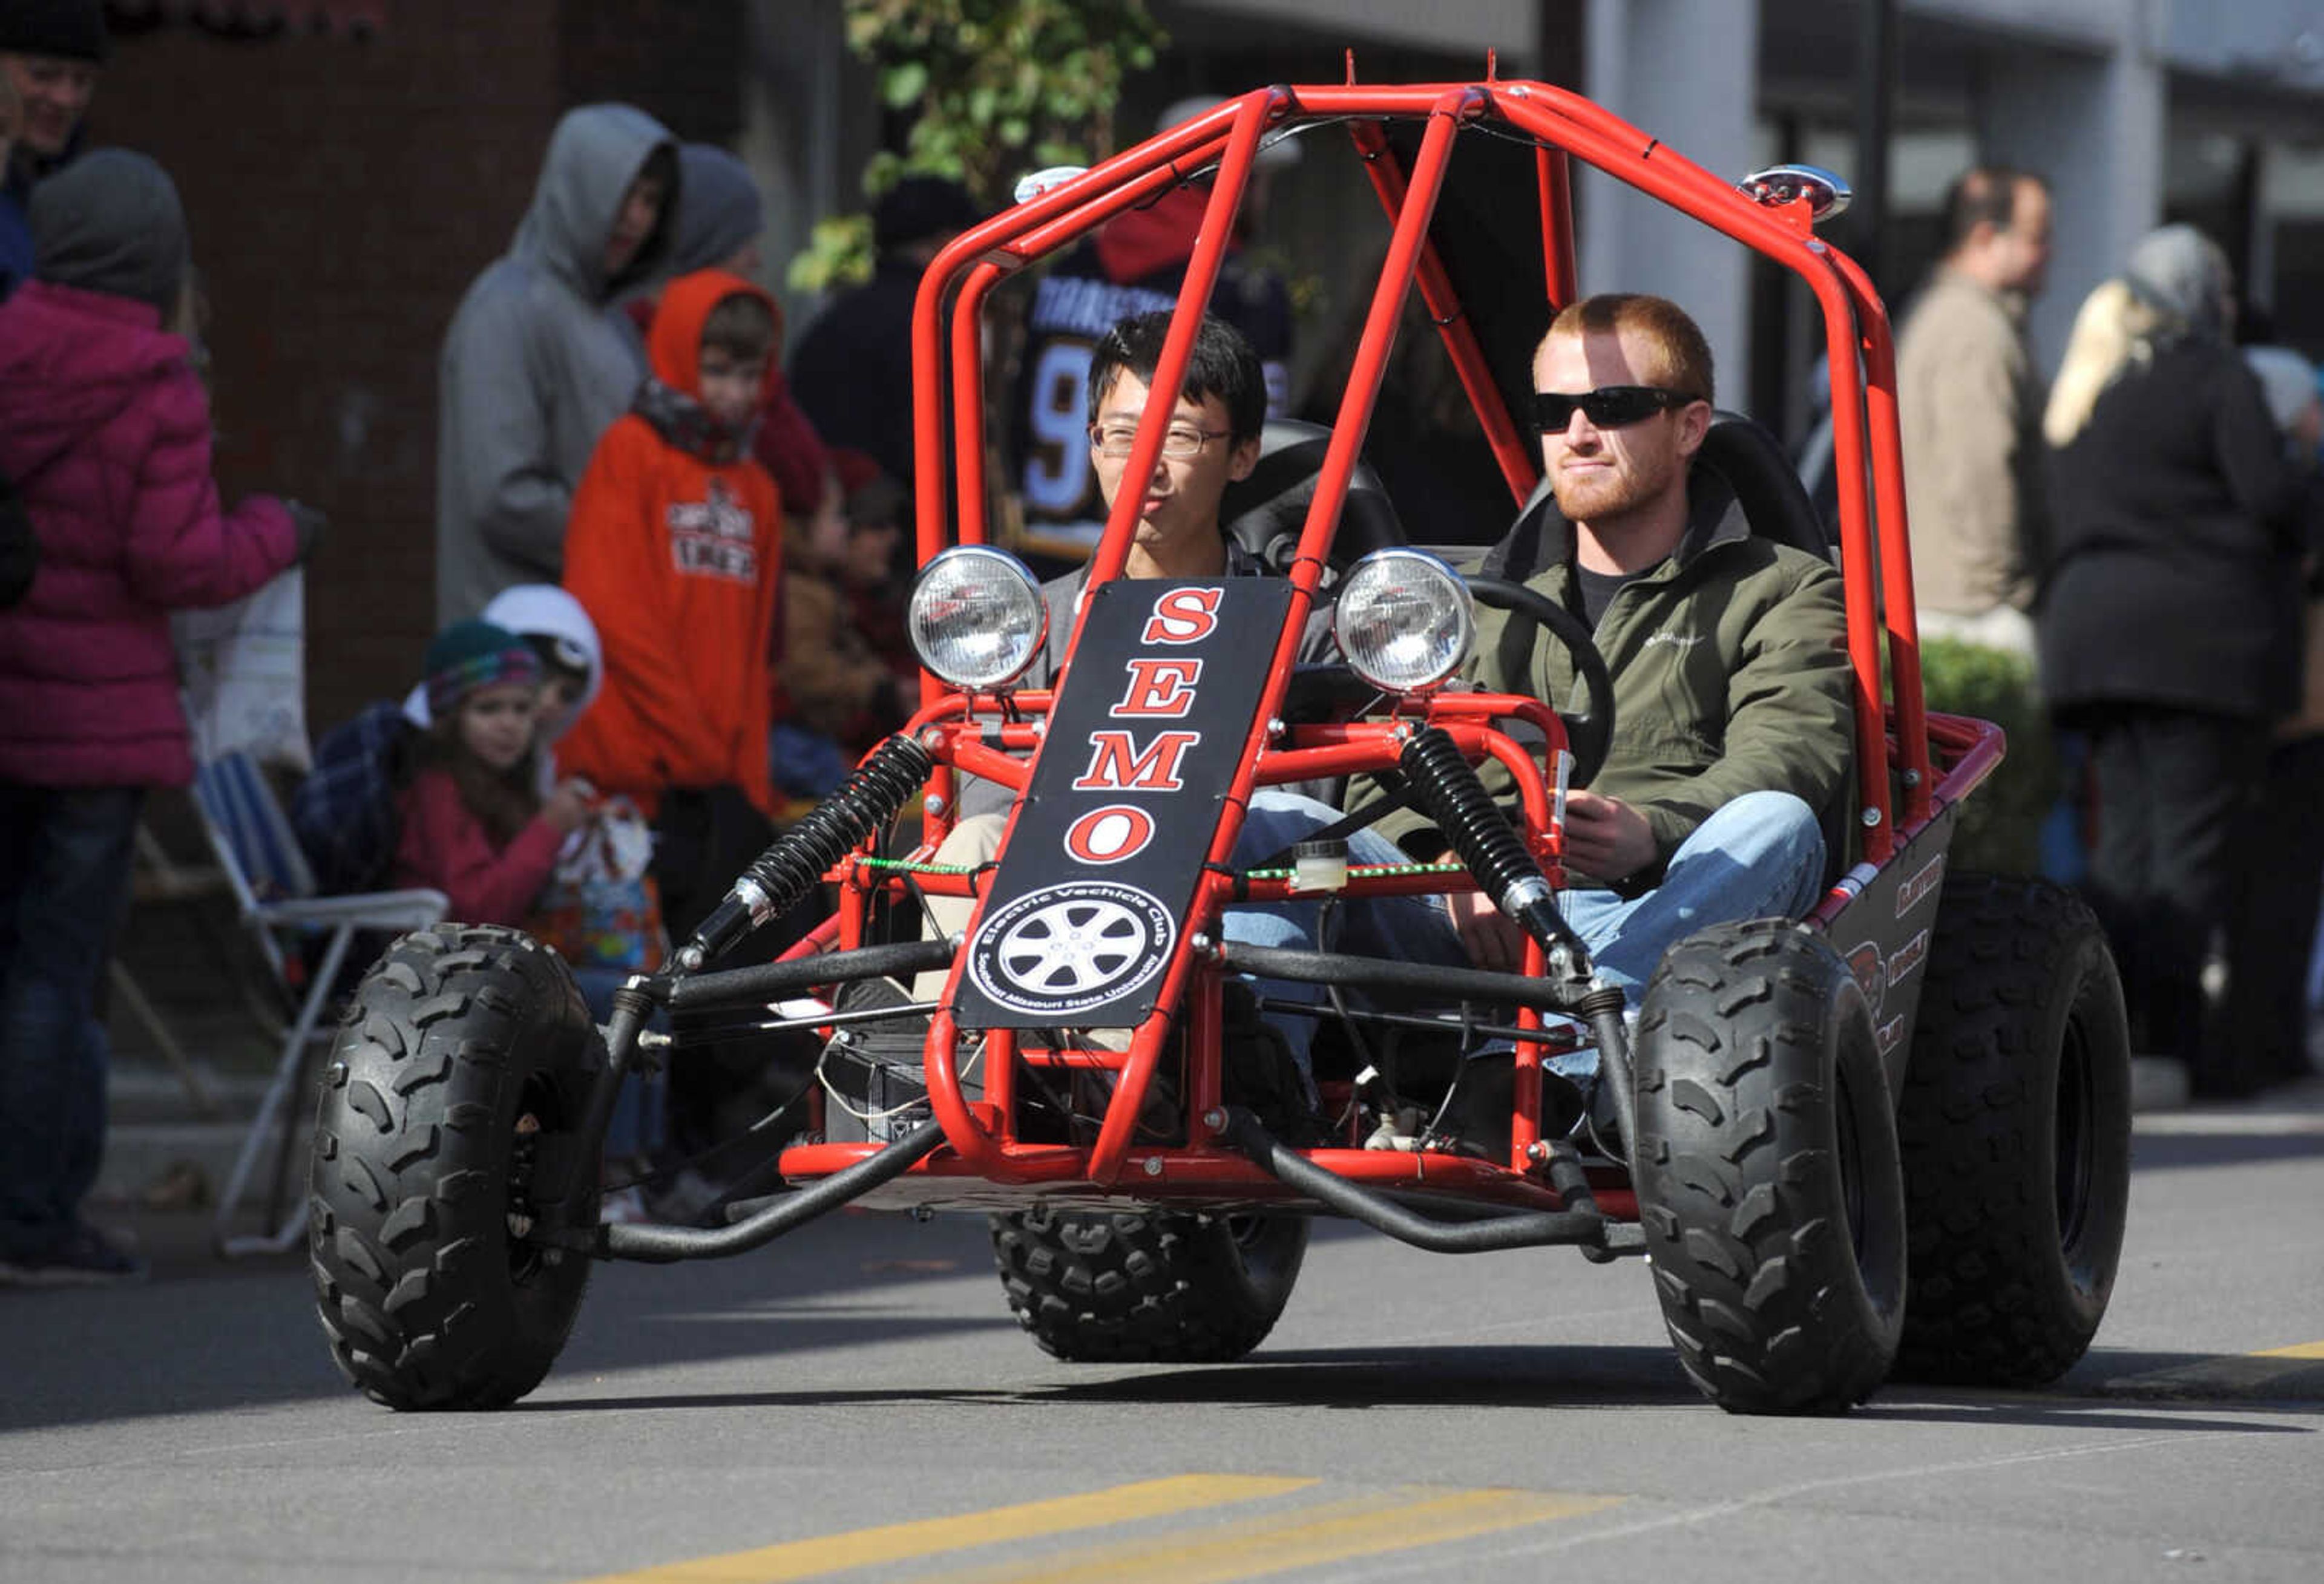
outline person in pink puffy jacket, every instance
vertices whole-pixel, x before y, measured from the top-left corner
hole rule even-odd
[[[0,613],[0,1282],[42,1285],[134,1279],[143,1266],[81,1220],[80,1202],[94,1181],[104,1144],[106,1048],[93,1005],[112,930],[125,902],[134,831],[145,788],[187,785],[194,773],[168,619],[171,610],[223,605],[252,592],[301,557],[321,520],[263,496],[224,510],[212,477],[211,417],[188,340],[164,327],[179,320],[189,272],[189,243],[179,197],[166,172],[144,155],[107,150],[84,157],[39,187],[31,207],[35,275],[0,307],[0,471],[14,481],[38,536],[39,568],[23,600]]]

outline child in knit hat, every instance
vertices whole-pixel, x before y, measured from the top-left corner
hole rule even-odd
[[[401,796],[399,843],[390,882],[396,887],[429,887],[447,895],[450,916],[462,922],[519,925],[527,918],[551,875],[565,837],[589,818],[592,788],[577,777],[558,783],[544,798],[539,788],[535,723],[540,695],[542,665],[532,646],[500,626],[475,618],[448,625],[431,640],[425,658],[429,725],[419,741],[415,771]]]

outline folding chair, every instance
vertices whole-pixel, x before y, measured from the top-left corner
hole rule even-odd
[[[193,796],[214,852],[233,892],[242,920],[250,927],[287,1005],[297,1008],[269,1085],[219,1201],[213,1233],[222,1256],[287,1251],[302,1238],[307,1221],[306,1196],[283,1215],[283,1178],[296,1128],[290,1111],[313,1043],[331,1037],[329,1028],[318,1027],[356,934],[368,929],[404,933],[441,921],[449,903],[440,891],[420,889],[318,898],[311,872],[263,771],[246,755],[236,751],[198,767]],[[280,1123],[283,1136],[269,1192],[264,1233],[235,1237],[230,1229],[270,1131]],[[330,932],[302,996],[281,937],[285,933],[313,935]]]

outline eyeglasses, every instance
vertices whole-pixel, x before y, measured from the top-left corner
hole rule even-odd
[[[1577,408],[1595,428],[1616,428],[1631,426],[1658,412],[1685,406],[1702,399],[1688,392],[1651,386],[1613,385],[1575,394],[1537,391],[1531,396],[1536,427],[1545,433],[1566,429]]]
[[[1204,431],[1188,426],[1172,425],[1165,431],[1160,455],[1167,459],[1184,461],[1198,457],[1208,442],[1226,437],[1231,431]],[[1138,428],[1134,421],[1092,426],[1089,431],[1092,445],[1102,456],[1113,460],[1126,459],[1130,454]]]

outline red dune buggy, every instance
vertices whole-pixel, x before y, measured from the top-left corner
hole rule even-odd
[[[1084,171],[1053,172],[941,253],[921,283],[915,326],[920,711],[752,866],[668,972],[631,981],[601,1031],[560,960],[515,931],[448,925],[400,940],[368,973],[339,1034],[321,1096],[311,1180],[311,1266],[334,1355],[356,1386],[394,1408],[498,1406],[534,1388],[563,1347],[593,1259],[680,1260],[744,1253],[839,1205],[987,1213],[1007,1299],[1038,1344],[1065,1360],[1222,1361],[1257,1347],[1287,1302],[1315,1214],[1345,1215],[1416,1246],[1453,1253],[1568,1244],[1594,1262],[1646,1255],[1679,1360],[1707,1397],[1736,1412],[1842,1411],[1893,1374],[2024,1386],[2053,1379],[2086,1350],[2109,1298],[2126,1204],[2129,1079],[2119,983],[2088,910],[2044,883],[1946,873],[1956,811],[2004,751],[1997,727],[1923,709],[1886,316],[1861,269],[1812,232],[1845,189],[1805,166],[1723,180],[1570,90],[1491,78],[1462,85],[1280,87],[1249,93]],[[1631,1019],[1560,916],[1563,797],[1605,753],[1612,696],[1585,628],[1525,587],[1469,579],[1408,548],[1360,458],[1393,340],[1416,286],[1517,504],[1537,489],[1538,455],[1510,416],[1535,333],[1576,291],[1569,172],[1579,158],[1792,271],[1810,287],[1826,334],[1840,494],[1837,550],[1767,434],[1722,415],[1698,463],[1721,471],[1757,532],[1837,558],[1844,574],[1857,759],[1850,838],[1812,914],[1711,927],[1670,952]],[[1350,139],[1393,231],[1334,424],[1277,432],[1231,523],[1281,575],[1187,584],[1121,578],[1139,497],[1125,491],[1095,551],[1069,664],[1054,693],[1011,686],[1043,639],[1042,601],[1024,567],[989,543],[982,323],[994,287],[1133,206],[1194,181],[1211,193],[1153,386],[1176,390],[1262,137]],[[709,1225],[600,1224],[600,1144],[622,1083],[643,1064],[758,1036],[795,1091],[773,1175]],[[1523,973],[1465,972],[1226,940],[1221,915],[1235,904],[1469,889],[1489,893],[1531,940]],[[1255,787],[1392,774],[1462,861],[1350,867],[1327,843],[1269,867],[1231,861]],[[1590,697],[1554,701],[1452,690],[1474,599],[1517,609],[1576,651]],[[993,865],[936,863],[964,775],[1020,793]],[[777,962],[709,971],[721,947],[826,887],[836,908]],[[1581,1120],[1545,1098],[1545,1058],[1594,1045],[1606,1104]],[[1328,584],[1349,665],[1310,675],[1293,656]],[[1260,1013],[1318,1017],[1314,1103]],[[927,897],[970,900],[964,933],[920,939]],[[1322,987],[1319,1001],[1256,1008],[1251,978]],[[1150,473],[1165,437],[1159,402],[1139,430],[1127,476]],[[1514,818],[1486,797],[1473,766],[1489,758],[1515,778]],[[1479,315],[1518,314],[1526,330],[1480,337]],[[892,835],[917,799],[918,838]]]

